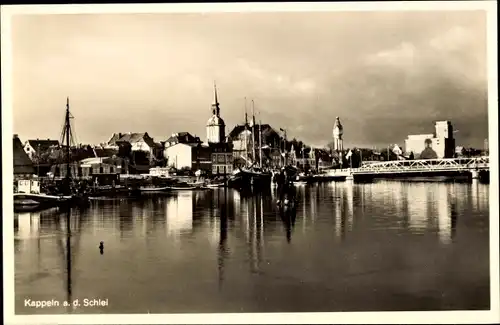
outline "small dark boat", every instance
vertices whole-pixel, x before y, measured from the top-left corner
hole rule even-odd
[[[100,186],[96,187],[91,191],[91,195],[89,195],[93,197],[108,196],[119,196],[128,195],[129,191],[128,187],[122,186],[113,186],[108,185],[104,186]]]

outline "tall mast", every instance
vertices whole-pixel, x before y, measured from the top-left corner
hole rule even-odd
[[[70,122],[69,101],[69,97],[67,97],[66,112],[65,121],[65,125],[66,147],[66,176],[68,195],[69,193],[69,188],[70,184],[69,181],[71,176],[70,161]]]
[[[261,120],[259,117],[259,167],[262,168],[262,139]],[[259,116],[260,118],[260,114],[259,112]]]
[[[248,152],[248,146],[247,129],[248,125],[247,110],[247,100],[245,96],[244,100],[245,106],[245,120],[244,131],[245,149],[245,166],[247,166]]]
[[[256,159],[256,155],[255,140],[255,136],[254,132],[255,126],[255,115],[254,104],[254,100],[252,100],[252,157],[255,163]]]

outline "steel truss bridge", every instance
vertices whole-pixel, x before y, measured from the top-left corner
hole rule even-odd
[[[459,172],[463,171],[474,172],[478,172],[482,170],[489,170],[489,156],[482,156],[484,157],[464,158],[433,159],[417,160],[401,160],[378,162],[363,163],[361,167],[357,168],[337,169],[331,169],[326,173],[330,176],[338,176],[371,175],[383,174],[387,175],[392,174],[423,173],[452,172]]]

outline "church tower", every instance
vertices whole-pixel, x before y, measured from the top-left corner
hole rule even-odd
[[[220,116],[220,110],[217,93],[217,88],[214,82],[214,102],[212,105],[212,115],[208,121],[206,126],[207,130],[207,143],[223,143],[225,140],[225,124],[223,120]]]
[[[343,142],[342,138],[343,134],[343,128],[340,122],[340,121],[339,117],[336,117],[335,123],[333,129],[333,150],[340,152],[344,151],[343,150]]]

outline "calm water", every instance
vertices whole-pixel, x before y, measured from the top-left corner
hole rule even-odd
[[[242,197],[237,191],[219,189],[200,192],[186,192],[138,200],[94,201],[88,209],[71,211],[71,261],[67,259],[66,212],[56,210],[34,213],[20,213],[15,218],[15,269],[16,313],[149,313],[220,312],[289,312],[489,309],[489,185],[379,181],[371,184],[332,183],[298,187],[298,206],[295,211],[279,212],[269,197]],[[108,306],[33,308],[24,305],[26,298],[33,300],[63,300],[108,299]],[[100,241],[104,242],[103,255],[98,249]]]

